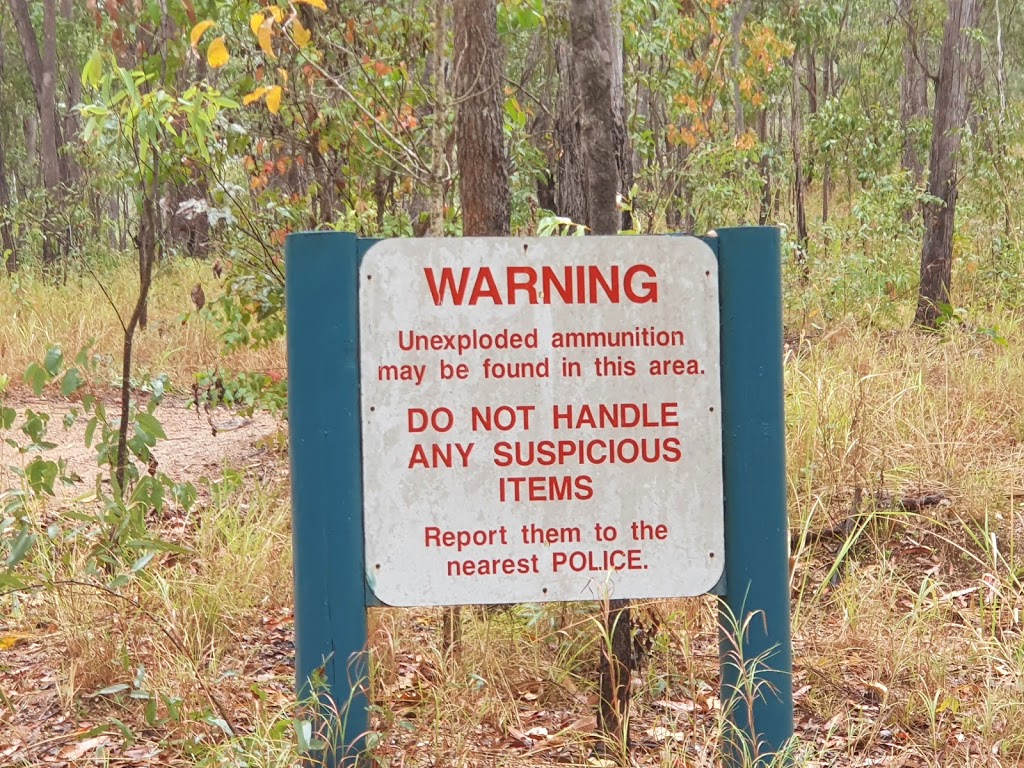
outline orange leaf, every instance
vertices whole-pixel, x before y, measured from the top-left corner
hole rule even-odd
[[[192,48],[196,48],[204,33],[216,24],[211,20],[204,20],[195,25],[192,29],[190,35],[190,40]]]
[[[225,42],[224,36],[220,36],[213,41],[209,46],[207,52],[207,59],[210,66],[214,68],[219,68],[223,66],[228,62],[230,57]]]
[[[324,0],[294,0],[294,2],[302,4],[306,4],[324,11],[328,10],[326,4]]]
[[[279,113],[283,92],[282,87],[275,85],[268,90],[265,100],[269,111],[275,115]]]
[[[262,86],[243,97],[243,105],[247,106],[263,98],[270,88],[266,86]]]
[[[277,57],[273,49],[271,40],[272,32],[272,28],[274,21],[272,17],[268,17],[261,25],[257,33],[259,44],[264,53],[271,59],[276,60]]]
[[[293,35],[294,42],[300,47],[304,47],[310,42],[311,36],[311,32],[304,27],[297,16],[292,23]]]

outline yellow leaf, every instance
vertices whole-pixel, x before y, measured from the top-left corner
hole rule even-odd
[[[258,32],[266,17],[261,13],[254,13],[250,19],[250,28],[253,34],[258,36]]]
[[[299,3],[306,4],[312,6],[321,10],[328,10],[326,4],[324,0],[294,0],[294,2]]]
[[[243,105],[247,106],[261,99],[268,91],[270,87],[262,86],[247,94],[243,99]]]
[[[300,47],[304,47],[310,42],[311,36],[311,32],[302,25],[297,16],[292,23],[293,31],[293,38],[295,43]]]
[[[272,34],[272,28],[274,21],[272,17],[268,17],[261,25],[257,33],[259,44],[264,53],[271,59],[276,60],[277,57],[273,49],[271,40]]]
[[[284,84],[287,84],[288,80],[288,72],[282,68],[278,68],[277,71],[278,74]]]
[[[192,28],[190,36],[191,45],[194,49],[198,45],[204,33],[216,24],[211,20],[205,20],[198,23]]]
[[[279,113],[283,90],[281,86],[274,86],[268,89],[266,97],[266,102],[268,110],[275,115]]]
[[[207,59],[210,66],[214,68],[218,68],[223,66],[228,62],[230,57],[225,42],[224,36],[220,36],[211,42],[207,50]]]
[[[284,15],[282,9],[278,6],[270,6],[268,9],[271,14],[275,20],[279,25],[283,23]]]

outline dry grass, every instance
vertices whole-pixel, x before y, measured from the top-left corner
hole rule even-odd
[[[935,334],[877,328],[878,323],[839,317],[792,339],[785,357],[798,745],[793,750],[798,765],[1012,766],[1024,761],[1024,641],[1020,620],[1024,494],[1024,351],[1021,317],[993,307],[987,317]],[[286,766],[295,761],[288,613],[291,598],[289,514],[282,456],[274,456],[256,477],[230,474],[206,491],[201,510],[188,519],[153,521],[159,532],[190,547],[187,555],[162,554],[126,591],[134,605],[97,590],[60,589],[20,604],[22,620],[44,618],[56,649],[62,708],[85,712],[94,722],[115,717],[141,739],[164,744],[168,761],[194,765]],[[371,617],[374,719],[381,731],[372,751],[378,766],[486,766],[590,765],[598,637],[595,606],[579,604],[463,612],[463,643],[457,655],[443,652],[438,610],[374,610]],[[648,662],[635,682],[634,759],[640,766],[714,766],[721,725],[714,601],[705,599],[652,603],[641,613],[653,636]],[[54,340],[70,349],[95,334],[99,351],[116,351],[117,337],[92,285],[67,285],[56,294],[27,283],[0,297],[2,312],[19,320],[0,328],[4,370],[17,372]],[[183,262],[161,277],[152,326],[139,343],[143,365],[186,382],[194,370],[220,361],[213,329],[199,316],[181,326],[191,284],[210,279],[204,266]],[[135,685],[142,667],[145,691],[158,697],[160,717],[169,715],[167,700],[182,699],[182,716],[147,726],[144,699],[84,695],[116,683]],[[34,563],[56,577],[76,572],[80,564],[74,545],[54,543]],[[231,359],[230,367],[264,369],[281,365],[279,349]],[[229,740],[219,728],[211,693],[230,714],[239,732]],[[930,495],[942,500],[916,508],[912,501]],[[1005,346],[983,331],[998,325]],[[117,295],[127,297],[127,270]],[[75,305],[97,307],[86,316]]]
[[[129,318],[137,293],[137,269],[128,261],[98,274],[88,272],[71,277],[58,286],[27,273],[0,282],[0,372],[16,383],[30,363],[40,361],[50,345],[58,344],[71,356],[94,340],[93,351],[100,355],[100,375],[112,383],[119,378],[123,335],[118,317]],[[220,283],[214,276],[209,263],[179,258],[158,267],[151,292],[148,330],[137,332],[134,350],[134,379],[141,381],[164,372],[169,375],[172,385],[188,391],[196,372],[220,366],[229,371],[285,372],[284,347],[282,342],[263,350],[244,350],[224,356],[216,328],[209,318],[209,307],[197,313],[189,294],[196,284],[202,285],[209,302],[221,293]],[[113,303],[100,290],[100,281]]]

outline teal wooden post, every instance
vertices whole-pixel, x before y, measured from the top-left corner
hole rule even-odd
[[[725,513],[725,594],[720,605],[723,707],[727,707],[728,721],[723,746],[727,766],[737,768],[757,754],[759,766],[768,763],[793,735],[792,658],[790,626],[782,352],[781,258],[779,229],[764,227],[718,229],[721,324],[721,363]]]
[[[300,701],[317,692],[321,703],[340,712],[339,730],[329,734],[328,766],[349,765],[362,745],[367,726],[365,687],[367,670],[365,655],[366,633],[359,356],[358,277],[361,245],[352,233],[312,232],[291,235],[286,242],[286,288],[289,413],[294,556],[296,673]]]

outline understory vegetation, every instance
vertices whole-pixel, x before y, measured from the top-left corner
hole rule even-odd
[[[1020,622],[1024,494],[1024,359],[1018,291],[992,275],[981,247],[959,256],[966,300],[937,333],[911,329],[912,299],[875,291],[857,257],[812,262],[809,282],[792,262],[787,269],[785,370],[798,765],[862,764],[864,759],[917,761],[926,765],[1015,764],[1024,757],[1024,642]],[[27,521],[37,541],[17,570],[23,583],[5,592],[1,677],[9,734],[36,733],[36,743],[11,741],[12,757],[74,756],[76,745],[92,743],[90,754],[206,765],[290,766],[317,738],[313,718],[294,701],[287,446],[280,423],[260,438],[256,457],[227,462],[194,479],[198,500],[188,509],[171,502],[145,521],[146,534],[161,542],[152,561],[116,587],[95,554],[108,540],[95,489],[76,484],[54,496],[31,494],[18,473],[34,455],[3,447],[7,512]],[[587,764],[593,731],[600,606],[556,604],[462,612],[463,638],[457,652],[445,651],[441,610],[373,609],[370,616],[374,723],[371,752],[379,765]],[[635,609],[650,650],[634,684],[634,753],[640,765],[712,765],[722,724],[714,599],[647,602]],[[98,299],[87,278],[56,286],[25,269],[1,296],[5,323],[0,344],[10,366],[5,401],[23,402],[28,387],[18,374],[55,338],[89,346],[99,361],[89,391],[102,399],[116,377],[116,335],[103,339],[110,320],[77,309]],[[171,391],[187,392],[215,364],[262,372],[281,369],[281,343],[220,358],[217,326],[189,301],[189,285],[217,285],[209,266],[180,260],[158,270],[151,326],[138,340],[138,379],[169,373]],[[48,704],[75,724],[41,724],[28,681],[49,678]],[[105,278],[112,296],[131,292],[132,271],[116,265]],[[42,396],[55,421],[75,404],[59,397],[52,383]],[[890,257],[909,271],[913,257],[907,244]],[[50,438],[63,443],[56,423]]]
[[[312,228],[379,237],[654,235],[754,224],[780,227],[783,247],[785,405],[796,735],[775,762],[807,766],[1010,766],[1024,764],[1024,190],[1024,13],[1007,0],[776,1],[526,0],[244,0],[1,0],[0,29],[0,278],[0,765],[293,766],[316,757],[344,724],[335,711],[296,699],[283,252],[287,235]],[[368,762],[373,766],[612,766],[595,718],[610,606],[575,602],[466,609],[370,609]],[[642,652],[632,682],[630,761],[663,768],[719,765],[727,715],[720,697],[718,603],[710,597],[633,603],[631,635]]]

